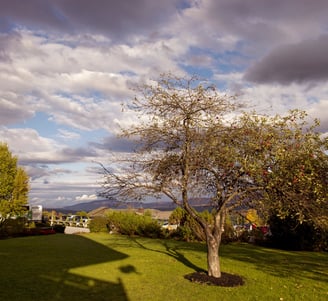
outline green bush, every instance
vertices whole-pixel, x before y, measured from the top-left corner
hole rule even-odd
[[[172,213],[169,219],[169,222],[179,224],[177,230],[171,232],[169,236],[173,238],[185,241],[205,241],[206,238],[203,230],[200,226],[191,216],[187,214],[185,210],[178,206]],[[200,213],[199,214],[203,216],[208,222],[214,217],[207,210]]]
[[[311,221],[303,222],[301,225],[292,215],[288,216],[283,219],[273,213],[269,220],[270,230],[272,235],[269,237],[269,242],[272,247],[276,247],[281,249],[294,250],[315,250],[328,251],[328,231],[321,229],[315,227]]]
[[[111,230],[118,233],[131,236],[137,234],[137,226],[138,228],[137,220],[137,216],[135,213],[131,212],[109,211],[111,212],[108,212],[107,216]]]
[[[237,239],[236,233],[231,223],[226,223],[224,229],[224,233],[223,231],[221,241],[223,244],[227,244],[236,241]]]
[[[198,240],[189,224],[183,224],[185,225],[181,225],[176,229],[178,230],[173,231],[170,236],[177,239],[190,242],[191,241],[196,241]]]
[[[94,217],[90,222],[89,226],[90,232],[109,232],[109,223],[108,218],[100,216],[98,217]]]
[[[161,227],[156,221],[152,219],[150,214],[146,212],[144,215],[139,215],[132,211],[123,212],[121,211],[108,211],[107,216],[108,220],[111,231],[130,236],[137,235],[147,237],[161,237]]]
[[[27,221],[26,218],[22,217],[18,217],[20,218],[10,219],[8,219],[4,221],[0,228],[0,236],[3,237],[14,236],[21,235],[24,231],[25,226]]]
[[[161,227],[158,223],[158,222],[152,219],[151,217],[147,216],[139,216],[139,222],[137,231],[140,236],[155,238],[158,238],[162,236],[162,231]]]
[[[53,228],[56,232],[57,233],[64,233],[65,231],[65,226],[63,225],[54,225]]]

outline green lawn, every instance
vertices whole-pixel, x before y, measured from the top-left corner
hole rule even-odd
[[[0,240],[0,300],[9,301],[42,301],[63,300],[67,301],[138,300],[180,300],[221,300],[237,301],[250,300],[297,300],[328,300],[328,253],[290,252],[263,248],[245,244],[222,245],[221,256],[222,271],[242,275],[245,280],[245,286],[230,288],[209,286],[188,282],[183,275],[206,268],[206,252],[203,244],[118,236],[106,234],[71,235],[57,234],[46,236],[39,236]]]

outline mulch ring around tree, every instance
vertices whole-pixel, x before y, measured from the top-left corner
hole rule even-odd
[[[184,278],[189,280],[192,282],[209,285],[227,287],[233,287],[240,286],[244,284],[244,279],[240,276],[222,272],[220,278],[215,278],[217,277],[210,276],[203,272],[194,272],[196,273],[189,274],[184,276]]]

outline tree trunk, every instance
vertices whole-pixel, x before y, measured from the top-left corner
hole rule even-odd
[[[217,238],[211,233],[208,232],[210,231],[206,231],[207,251],[207,257],[208,275],[213,277],[220,278],[221,276],[221,272],[219,254],[220,238],[220,234]]]

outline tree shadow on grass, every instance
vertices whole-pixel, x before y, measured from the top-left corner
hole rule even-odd
[[[257,269],[274,276],[281,277],[292,277],[300,279],[310,279],[322,282],[328,282],[328,253],[306,252],[286,251],[240,243],[240,244],[223,245],[220,250],[220,255],[222,259],[228,259],[254,265]],[[165,248],[165,251],[148,247],[143,241],[133,237],[129,239],[134,242],[138,247],[170,256],[198,273],[206,273],[205,270],[197,266],[185,257],[185,256],[180,250],[189,249],[194,251],[198,251],[206,253],[206,246],[197,244],[189,244],[190,248],[184,243],[178,245],[174,242],[163,240],[161,242]]]
[[[289,277],[313,279],[314,280],[328,282],[328,254],[326,253],[295,251],[286,251],[250,245],[248,244],[233,244],[231,245],[227,245],[222,248],[220,253],[223,258],[246,262],[255,265],[260,270],[272,275],[279,277]]]
[[[2,254],[0,264],[1,271],[0,276],[1,289],[0,292],[0,300],[21,301],[45,301],[69,300],[72,301],[110,300],[127,301],[128,299],[124,286],[120,278],[115,281],[102,280],[72,273],[70,269],[124,259],[128,256],[123,253],[116,251],[94,241],[81,236],[56,234],[51,236],[41,237],[30,237],[8,240],[1,247]],[[134,271],[131,265],[128,270],[126,268],[123,272],[128,273]],[[20,239],[19,243],[14,241]]]
[[[240,276],[222,272],[221,277],[219,278],[212,277],[208,275],[207,271],[197,266],[190,261],[186,257],[180,250],[191,250],[195,251],[196,245],[189,243],[189,247],[185,244],[179,244],[179,247],[170,240],[162,240],[161,243],[165,247],[165,251],[154,249],[147,247],[135,238],[131,238],[138,246],[146,250],[147,250],[167,255],[173,258],[183,264],[187,267],[195,271],[195,272],[184,276],[184,278],[192,282],[209,285],[221,286],[230,287],[240,286],[244,284],[244,279]],[[196,249],[201,250],[199,248]],[[202,247],[201,251],[203,251]]]
[[[171,257],[178,261],[187,267],[188,267],[197,272],[201,272],[206,273],[206,270],[203,269],[197,266],[189,260],[180,252],[178,247],[172,244],[168,241],[163,240],[161,241],[163,246],[165,247],[165,251],[150,248],[141,243],[137,238],[133,237],[129,238],[141,248],[142,248],[146,250],[155,252],[170,256]]]

